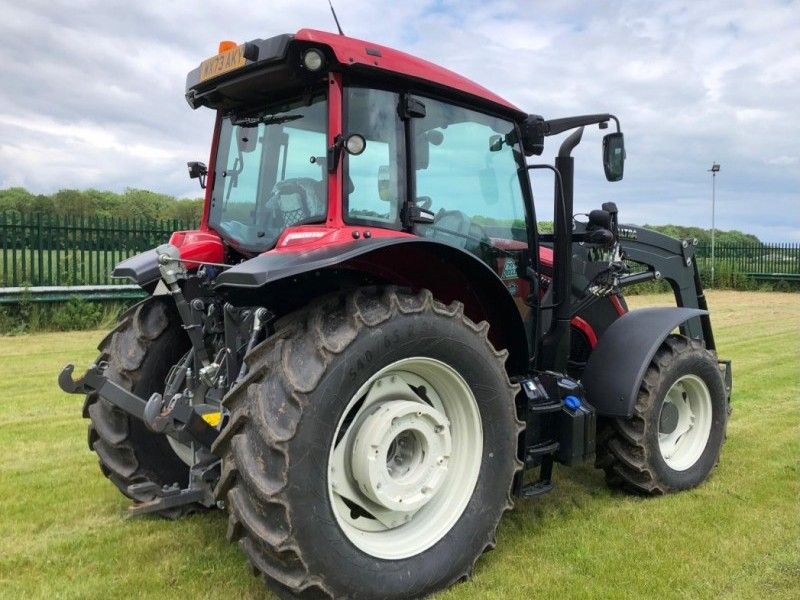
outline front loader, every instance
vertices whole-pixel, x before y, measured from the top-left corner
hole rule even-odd
[[[584,216],[573,215],[573,151],[589,127],[614,128],[601,140],[604,171],[609,182],[623,177],[625,150],[619,120],[605,113],[548,120],[522,111],[504,99],[455,73],[390,48],[342,36],[307,29],[239,45],[228,42],[187,76],[186,98],[191,107],[217,111],[209,165],[189,162],[189,174],[207,190],[200,229],[174,233],[168,243],[122,262],[114,271],[150,292],[100,344],[100,357],[78,380],[69,364],[58,379],[63,390],[85,394],[90,448],[97,453],[102,471],[133,503],[130,511],[171,517],[215,507],[228,511],[228,538],[237,543],[268,586],[283,597],[413,598],[425,596],[469,576],[482,552],[494,545],[497,525],[515,497],[533,497],[551,490],[553,466],[596,462],[610,485],[647,496],[692,488],[706,479],[717,462],[725,435],[731,385],[730,362],[719,360],[691,243],[620,223],[617,207],[610,202]],[[623,288],[658,278],[670,282],[678,306],[627,310]],[[546,234],[538,230],[531,181],[545,170],[554,177],[554,229]],[[545,137],[568,133],[553,164],[527,162],[542,154]]]

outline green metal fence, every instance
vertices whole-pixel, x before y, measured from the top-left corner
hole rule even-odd
[[[115,264],[125,258],[166,242],[173,231],[195,227],[194,223],[171,220],[128,219],[105,217],[80,217],[40,215],[23,215],[13,212],[0,212],[0,287],[118,284],[127,283],[110,278]]]
[[[125,258],[166,242],[173,231],[193,228],[197,224],[178,220],[155,220],[96,217],[65,217],[45,215],[24,215],[14,212],[0,212],[0,287],[77,286],[127,283],[110,278],[114,264]],[[718,272],[738,273],[761,279],[797,279],[800,275],[800,243],[781,243],[729,246],[716,245],[715,253],[715,267]],[[697,246],[698,265],[704,273],[710,272],[710,246]]]
[[[773,243],[769,244],[732,245],[716,245],[714,258],[715,270],[731,273],[740,273],[756,279],[777,279],[796,280],[800,275],[800,243]],[[711,269],[711,245],[699,245],[696,254],[701,272],[709,273]]]

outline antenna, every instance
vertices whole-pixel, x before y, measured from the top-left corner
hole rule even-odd
[[[337,27],[338,31],[340,35],[344,36],[344,34],[340,25],[331,0],[328,0],[331,11]]]

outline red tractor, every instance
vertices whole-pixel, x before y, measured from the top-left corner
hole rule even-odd
[[[90,447],[97,453],[102,471],[133,503],[130,511],[176,517],[202,508],[221,507],[229,513],[229,534],[270,588],[287,597],[411,598],[424,596],[469,576],[478,557],[495,543],[495,529],[514,498],[549,492],[554,462],[569,465],[596,460],[610,485],[646,495],[689,489],[704,481],[717,463],[725,434],[731,384],[730,362],[718,360],[691,241],[678,241],[638,227],[620,225],[613,202],[582,217],[573,215],[573,157],[586,126],[614,127],[601,141],[607,180],[622,179],[625,151],[618,118],[607,113],[548,120],[524,112],[497,95],[450,71],[385,46],[308,29],[238,45],[228,42],[187,77],[186,98],[191,107],[217,111],[209,166],[189,162],[189,172],[207,191],[199,230],[174,232],[169,243],[118,264],[114,275],[131,279],[150,292],[101,343],[99,360],[77,381],[68,365],[58,380],[65,391],[85,393]],[[670,282],[678,306],[628,311],[621,289],[656,278]],[[554,173],[554,232],[539,232],[529,174],[542,168]],[[527,164],[526,157],[541,154],[545,137],[569,131],[553,164]]]

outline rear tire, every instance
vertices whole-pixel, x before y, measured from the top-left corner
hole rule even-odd
[[[91,420],[88,431],[88,447],[97,454],[102,473],[126,496],[138,503],[153,500],[153,495],[135,496],[128,492],[129,485],[152,481],[160,487],[177,483],[182,487],[188,486],[189,467],[176,455],[165,435],[156,434],[147,429],[143,422],[129,415],[92,392],[86,398],[82,415]],[[100,344],[98,362],[103,361],[109,364],[104,373],[110,380],[146,399],[155,392],[162,392],[168,371],[189,349],[189,340],[179,325],[179,319],[173,307],[167,301],[154,297],[137,305]],[[161,511],[157,513],[167,518],[175,518],[197,510],[198,504]]]
[[[671,334],[656,353],[643,379],[631,418],[606,419],[598,431],[597,467],[604,469],[609,486],[640,494],[656,495],[692,488],[706,480],[718,462],[725,436],[728,413],[727,395],[715,356],[705,348],[702,342]]]
[[[462,304],[442,305],[426,291],[413,295],[389,290],[360,290],[350,295],[328,297],[282,320],[276,333],[247,355],[248,375],[223,401],[231,411],[230,419],[213,450],[223,458],[223,471],[216,493],[229,510],[228,538],[239,543],[253,570],[281,597],[326,598],[419,598],[469,576],[478,557],[495,543],[495,530],[504,511],[511,508],[510,487],[521,465],[516,458],[517,438],[521,425],[516,418],[514,398],[518,388],[510,383],[503,365],[508,352],[495,350],[487,339],[488,323],[477,325],[464,316]],[[397,364],[410,371],[414,365],[444,365],[466,383],[468,395],[474,397],[483,442],[479,451],[453,423],[452,465],[456,462],[458,436],[477,456],[480,464],[460,512],[448,528],[404,552],[388,546],[392,558],[381,558],[381,543],[355,544],[353,535],[366,535],[345,526],[331,487],[338,479],[332,475],[333,448],[341,441],[341,426],[355,428],[362,441],[384,426],[403,424],[410,400],[397,401],[384,396],[385,403],[359,421],[360,415],[349,421],[354,399],[367,398],[380,384],[375,374],[402,372],[390,370]],[[439,405],[434,401],[406,414],[424,419]],[[388,405],[397,410],[381,424],[374,421]],[[393,522],[385,532],[397,534],[414,521],[399,525]],[[435,498],[413,515],[415,519],[434,506]],[[432,433],[425,441],[425,449],[437,446]],[[449,489],[439,481],[424,489]],[[358,438],[351,449],[353,458],[358,455]],[[456,413],[446,412],[449,421],[458,420]],[[404,545],[402,533],[391,539]],[[408,389],[397,388],[397,394],[408,395]],[[424,453],[417,453],[417,460],[425,461]],[[422,395],[432,395],[433,384]],[[439,434],[442,426],[429,428]],[[444,513],[443,521],[455,516]]]

